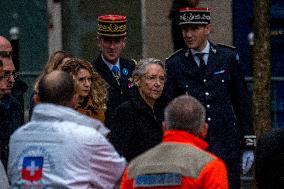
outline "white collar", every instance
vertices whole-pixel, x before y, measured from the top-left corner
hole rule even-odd
[[[112,69],[112,67],[116,65],[116,67],[117,65],[120,70],[120,58],[118,58],[117,62],[114,64],[111,63],[104,58],[103,55],[101,55],[103,62],[108,66],[111,71]]]
[[[207,43],[204,49],[200,52],[193,49],[190,49],[193,55],[197,54],[195,53],[200,53],[209,54],[210,48],[210,44],[207,39]]]

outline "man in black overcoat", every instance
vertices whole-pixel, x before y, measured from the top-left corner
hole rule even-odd
[[[108,84],[108,95],[107,110],[105,114],[105,123],[108,127],[108,122],[114,112],[115,108],[125,101],[129,99],[131,95],[131,78],[132,72],[135,67],[135,61],[126,59],[120,57],[123,49],[125,48],[126,40],[126,16],[118,15],[103,15],[98,17],[98,45],[101,51],[100,55],[92,62],[94,68]]]
[[[210,18],[211,20],[209,8],[185,8],[180,10],[180,24],[182,31],[183,37],[188,47],[176,52],[166,60],[167,80],[165,87],[165,95],[171,99],[186,93],[198,99],[206,108],[206,120],[209,126],[208,136],[206,140],[209,144],[209,151],[222,158],[227,166],[230,186],[231,189],[235,189],[240,187],[240,167],[242,157],[242,167],[243,173],[247,173],[250,169],[254,159],[254,155],[252,150],[255,144],[255,137],[251,120],[250,99],[239,62],[239,58],[235,48],[224,45],[215,45],[208,40],[209,35],[211,31]],[[243,156],[240,155],[243,150]]]

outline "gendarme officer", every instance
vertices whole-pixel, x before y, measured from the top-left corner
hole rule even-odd
[[[100,49],[101,53],[93,62],[94,68],[108,84],[108,95],[107,110],[105,116],[106,117],[105,122],[106,126],[108,126],[108,122],[116,107],[120,105],[123,102],[129,99],[131,94],[131,78],[130,78],[135,67],[134,61],[126,59],[120,57],[123,49],[125,48],[126,42],[126,16],[120,15],[103,15],[98,17],[98,22],[97,35],[98,45]]]
[[[195,97],[205,106],[207,114],[206,119],[208,123],[209,127],[208,135],[206,139],[209,144],[209,151],[223,159],[228,169],[230,188],[235,189],[240,187],[240,166],[241,152],[243,149],[243,172],[246,173],[250,169],[254,159],[252,148],[255,146],[255,137],[251,122],[250,100],[247,89],[241,69],[237,52],[235,48],[223,45],[215,45],[208,40],[209,35],[211,31],[210,18],[210,12],[208,8],[182,8],[180,11],[180,20],[179,25],[181,26],[183,37],[188,48],[181,49],[176,52],[166,60],[167,79],[165,90],[166,95],[171,99],[186,93]]]

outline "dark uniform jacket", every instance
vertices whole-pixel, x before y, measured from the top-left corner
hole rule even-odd
[[[206,76],[203,78],[198,66],[194,60],[192,53],[189,49],[183,49],[177,52],[166,60],[167,80],[165,87],[165,93],[170,99],[186,93],[198,99],[206,108],[206,120],[209,125],[209,131],[206,140],[209,144],[209,151],[225,160],[240,157],[240,144],[241,138],[245,135],[254,135],[251,123],[250,110],[250,102],[248,92],[238,60],[238,56],[235,48],[222,45],[216,45],[210,44],[210,50],[208,59]]]
[[[0,142],[1,154],[0,152],[1,158],[1,160],[5,168],[7,168],[7,164],[9,152],[8,146],[9,148],[9,141],[10,137],[14,131],[24,123],[23,111],[21,105],[13,96],[9,95],[6,95],[0,102],[0,138],[1,136]]]
[[[127,100],[128,100],[131,95],[131,81],[129,81],[129,77],[130,78],[135,67],[135,63],[133,61],[122,58],[120,58],[120,77],[119,81],[120,85],[118,83],[108,66],[104,63],[101,57],[101,55],[99,55],[96,60],[92,63],[94,67],[94,68],[100,75],[108,84],[108,95],[107,110],[105,114],[106,118],[105,123],[107,127],[108,125],[108,119],[109,121],[111,115],[114,111],[116,107],[118,107],[121,103],[126,101]]]
[[[128,162],[135,157],[149,149],[158,144],[162,141],[163,133],[162,126],[163,114],[163,110],[166,104],[163,98],[157,100],[154,106],[154,111],[148,106],[144,100],[136,90],[133,96],[129,101],[123,103],[116,109],[115,114],[110,122],[110,130],[109,139],[119,153],[126,158]]]

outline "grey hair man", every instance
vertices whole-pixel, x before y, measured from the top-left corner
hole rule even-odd
[[[202,139],[206,137],[208,126],[205,122],[205,109],[197,99],[187,95],[183,95],[172,100],[165,110],[165,117],[164,126],[165,130],[163,141],[163,143],[156,146],[150,150],[139,156],[130,162],[129,166],[126,170],[121,183],[121,189],[131,188],[146,187],[160,189],[165,189],[174,187],[179,188],[214,189],[212,188],[224,189],[228,189],[228,179],[225,165],[222,160],[205,150],[209,146]]]
[[[42,77],[39,83],[39,104],[35,106],[30,122],[18,129],[12,136],[10,142],[10,149],[8,169],[8,176],[11,182],[12,187],[27,188],[25,187],[56,188],[89,188],[112,188],[122,175],[126,163],[124,158],[119,156],[113,147],[101,133],[97,131],[94,127],[99,128],[102,123],[96,120],[87,117],[72,109],[77,102],[75,92],[73,80],[72,76],[62,71],[54,71]]]

